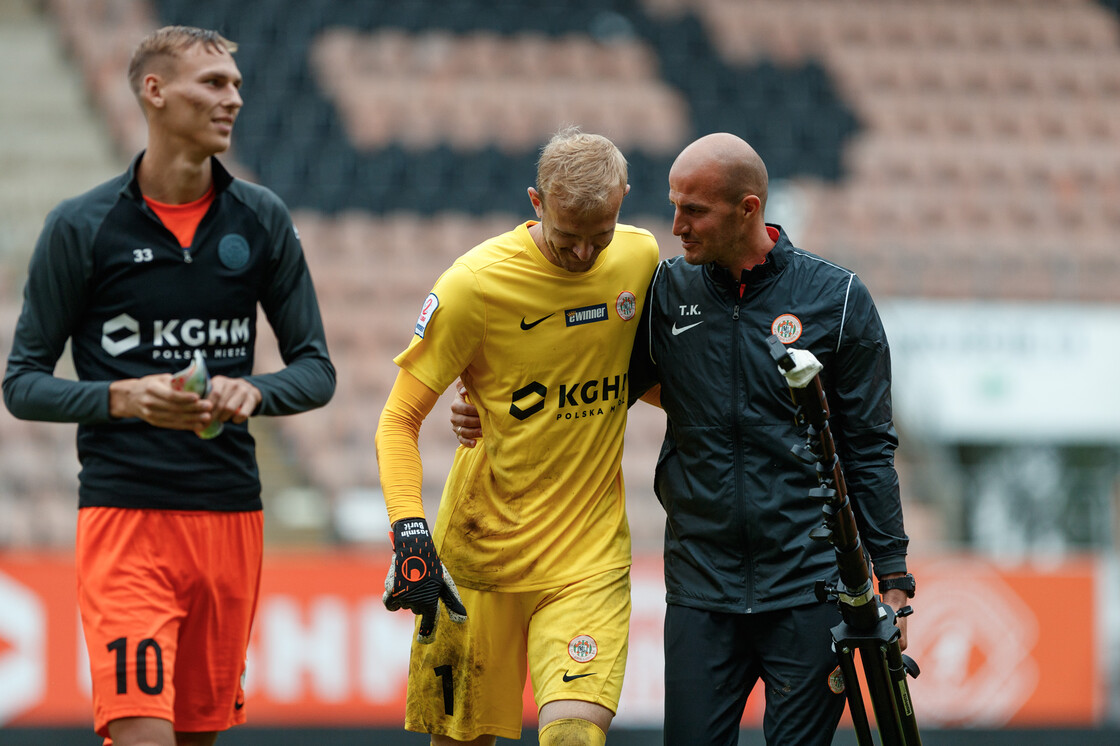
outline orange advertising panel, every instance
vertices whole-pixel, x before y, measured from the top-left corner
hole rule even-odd
[[[979,559],[955,556],[914,563],[920,586],[909,623],[910,650],[923,671],[911,686],[920,727],[1093,726],[1102,721],[1105,693],[1098,639],[1097,564],[1091,560],[1063,561],[1042,567],[993,565]],[[375,553],[270,554],[266,557],[262,595],[252,638],[246,687],[249,722],[255,725],[393,726],[402,723],[412,624],[411,614],[385,612],[380,598],[387,558]],[[43,726],[78,725],[90,723],[88,664],[78,621],[72,556],[64,554],[0,553],[0,725]],[[638,557],[633,572],[634,609],[627,676],[616,724],[620,727],[656,727],[661,721],[663,688],[662,625],[664,607],[660,557]],[[761,723],[762,687],[751,696],[744,722],[754,727]],[[527,723],[533,721],[531,698],[526,692]]]

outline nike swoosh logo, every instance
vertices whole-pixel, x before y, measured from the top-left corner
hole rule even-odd
[[[671,331],[674,336],[678,335],[703,323],[703,320],[683,327],[679,327],[674,323]]]
[[[519,327],[523,330],[529,330],[541,323],[545,320],[551,317],[555,313],[552,313],[535,321],[527,324],[523,316]]]
[[[571,675],[566,672],[563,676],[563,682],[569,682],[573,680],[593,675],[595,675],[595,672],[581,674]]]

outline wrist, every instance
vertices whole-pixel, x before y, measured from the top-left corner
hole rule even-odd
[[[394,535],[400,538],[409,538],[417,536],[430,536],[431,534],[426,520],[423,516],[417,517],[400,518],[392,522],[392,527]]]
[[[129,379],[120,379],[109,382],[107,397],[108,395],[108,413],[111,418],[125,418],[130,416],[128,411],[129,391]]]

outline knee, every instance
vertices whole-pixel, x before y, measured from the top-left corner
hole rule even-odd
[[[562,718],[550,722],[539,730],[539,746],[605,746],[606,739],[605,732],[598,726],[590,721],[577,718]]]

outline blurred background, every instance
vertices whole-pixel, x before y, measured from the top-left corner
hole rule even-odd
[[[899,470],[918,593],[909,633],[923,675],[913,685],[918,718],[932,743],[1116,742],[1120,713],[1120,391],[1112,380],[1120,362],[1120,12],[1114,0],[0,0],[0,348],[9,351],[29,256],[48,210],[118,173],[145,143],[144,121],[124,76],[131,51],[144,34],[167,23],[214,28],[237,43],[245,103],[226,162],[237,175],[272,187],[291,208],[316,283],[339,383],[332,405],[297,417],[253,420],[264,482],[269,560],[250,669],[259,704],[248,727],[221,742],[297,743],[424,742],[399,736],[409,624],[376,608],[389,549],[371,435],[421,304],[439,273],[469,247],[532,216],[527,196],[540,144],[568,123],[611,137],[629,159],[631,189],[620,220],[652,229],[666,258],[680,252],[671,231],[666,176],[675,154],[700,134],[726,130],[747,139],[767,162],[772,185],[767,218],[784,226],[795,244],[857,271],[876,299],[892,345]],[[71,599],[77,465],[73,426],[21,422],[0,411],[0,743],[50,743],[69,727],[73,744],[89,740],[88,691]],[[631,410],[625,465],[635,557],[635,637],[614,743],[659,743],[662,510],[652,492],[653,466],[665,426],[660,411],[641,404]],[[421,435],[426,503],[433,516],[455,444],[441,403]],[[758,743],[759,691],[748,706],[742,743]],[[281,362],[267,333],[256,352],[259,370],[274,370]],[[315,645],[332,645],[342,672],[317,669]]]

